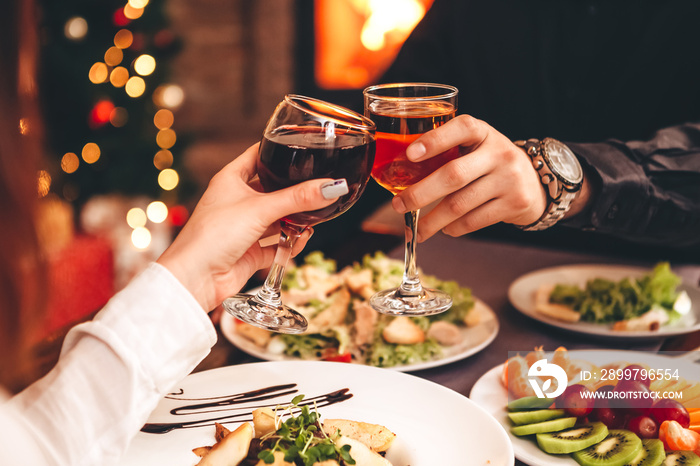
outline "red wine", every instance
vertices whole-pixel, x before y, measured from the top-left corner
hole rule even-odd
[[[368,133],[352,130],[336,128],[329,138],[327,128],[315,126],[290,126],[279,127],[271,134],[266,134],[261,143],[257,167],[261,183],[265,191],[269,192],[285,188],[307,180],[321,178],[346,179],[350,193],[341,197],[328,207],[322,209],[293,214],[282,219],[287,222],[299,226],[310,226],[336,217],[351,207],[364,191],[369,178],[374,159],[375,141]]]

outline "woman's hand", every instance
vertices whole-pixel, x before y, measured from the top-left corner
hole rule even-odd
[[[274,257],[275,247],[261,247],[257,240],[279,230],[278,220],[287,215],[298,212],[319,209],[331,204],[337,198],[325,199],[320,189],[332,179],[311,180],[288,188],[270,193],[257,192],[251,185],[254,181],[258,144],[250,148],[214,176],[187,223],[172,244],[157,261],[165,267],[192,293],[204,310],[209,311],[221,303],[225,298],[238,292],[256,270],[270,266]],[[307,229],[297,241],[293,253],[299,253],[312,233]]]
[[[437,155],[458,145],[462,156],[446,164],[419,182],[394,197],[391,205],[400,213],[418,209],[444,197],[435,208],[419,220],[417,241],[424,241],[440,230],[451,236],[460,236],[499,222],[504,222],[519,225],[527,225],[538,220],[546,208],[547,196],[529,157],[522,149],[516,146],[507,138],[486,123],[467,115],[460,115],[441,126],[423,135],[407,148],[406,155],[411,161],[420,161]]]

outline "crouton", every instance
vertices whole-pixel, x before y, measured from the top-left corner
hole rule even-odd
[[[396,344],[416,344],[425,341],[425,332],[408,317],[404,316],[400,316],[393,319],[383,330],[382,335],[386,342]]]

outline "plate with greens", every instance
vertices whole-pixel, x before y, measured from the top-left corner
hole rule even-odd
[[[514,454],[507,432],[489,413],[463,395],[433,382],[408,374],[365,366],[313,361],[286,361],[255,363],[223,367],[190,375],[174,387],[171,393],[163,398],[132,442],[125,456],[119,464],[133,466],[148,465],[193,466],[200,460],[192,449],[215,444],[215,421],[232,431],[253,420],[252,412],[257,408],[276,409],[284,422],[288,419],[284,407],[295,402],[318,414],[322,425],[333,420],[347,420],[383,426],[395,435],[386,450],[385,458],[393,466],[414,466],[440,464],[463,464],[513,466]]]
[[[367,300],[376,291],[397,286],[403,274],[403,262],[386,256],[380,252],[365,256],[362,261],[338,271],[335,264],[316,251],[308,255],[300,265],[288,269],[283,284],[283,302],[305,315],[309,323],[309,331],[300,335],[275,334],[241,322],[224,313],[221,320],[221,330],[225,337],[238,348],[253,356],[267,361],[306,360],[338,361],[405,371],[415,371],[448,364],[475,354],[490,344],[498,333],[499,323],[493,310],[472,294],[470,289],[454,282],[423,274],[420,279],[428,286],[446,291],[453,297],[454,303],[451,309],[439,315],[427,317],[397,317],[382,315],[370,308]]]
[[[648,268],[603,264],[587,264],[560,266],[538,270],[522,276],[512,283],[508,291],[509,300],[514,307],[527,316],[547,324],[574,332],[616,339],[643,339],[660,338],[689,333],[700,330],[700,289],[685,283],[672,270],[668,263],[662,262]]]

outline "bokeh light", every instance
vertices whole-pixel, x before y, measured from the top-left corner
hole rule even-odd
[[[143,54],[137,58],[134,62],[134,69],[139,75],[143,76],[147,76],[151,74],[155,71],[156,65],[156,61],[152,56],[147,54]]]
[[[79,158],[74,152],[69,152],[64,154],[61,160],[61,167],[64,172],[69,174],[74,173],[78,169],[79,165]]]
[[[171,224],[175,226],[183,226],[189,218],[189,212],[185,206],[180,205],[176,205],[169,209],[169,219]]]
[[[158,201],[154,201],[149,204],[146,211],[148,219],[154,223],[161,223],[167,219],[168,215],[168,209],[165,203]]]
[[[96,62],[98,63],[93,64],[89,72],[89,78],[92,83],[97,84],[105,82],[109,76],[109,70],[106,64],[101,62]]]
[[[115,107],[111,101],[107,100],[102,100],[97,102],[90,112],[89,117],[89,122],[92,127],[99,127],[104,125],[110,121],[110,116]]]
[[[155,154],[153,162],[155,167],[159,169],[159,170],[163,170],[172,166],[173,162],[173,154],[168,150],[164,149],[159,151]]]
[[[110,115],[110,123],[115,127],[121,127],[125,126],[128,121],[128,112],[125,108],[121,107],[115,107],[112,111]]]
[[[130,209],[127,213],[126,220],[128,225],[132,228],[145,227],[147,220],[147,216],[145,211],[139,207],[135,207]]]
[[[135,8],[129,4],[127,4],[123,9],[123,13],[125,17],[131,20],[137,19],[141,17],[142,16],[144,11],[143,8]]]
[[[169,191],[173,189],[178,186],[179,180],[179,174],[173,169],[169,168],[161,171],[158,176],[158,183],[160,187],[164,190]]]
[[[157,128],[162,130],[170,128],[174,122],[174,115],[171,110],[166,109],[162,109],[155,113],[154,120],[154,124]]]
[[[131,46],[133,42],[133,35],[131,31],[127,29],[121,29],[115,34],[114,41],[115,46],[121,49],[125,49]]]
[[[108,49],[105,53],[104,58],[105,63],[110,66],[117,66],[122,62],[123,58],[123,52],[119,47],[113,46]]]
[[[64,29],[64,33],[67,38],[76,41],[82,40],[87,34],[88,30],[88,23],[84,18],[80,17],[73,17],[68,20],[65,24]]]
[[[43,170],[39,170],[38,175],[38,193],[40,197],[45,197],[49,193],[51,185],[52,180],[50,175],[47,171]]]
[[[132,232],[131,237],[132,243],[136,248],[141,249],[146,249],[150,245],[151,241],[151,233],[147,228],[143,227],[136,227]]]
[[[146,7],[144,6],[148,6],[149,0],[128,0],[128,5],[136,9],[142,9]]]
[[[83,147],[81,155],[84,161],[89,164],[95,163],[99,159],[101,155],[101,151],[98,145],[94,143],[88,143]]]
[[[26,118],[20,118],[19,123],[19,131],[21,135],[26,135],[29,133],[29,129],[30,125],[29,124],[29,120]]]
[[[133,98],[140,97],[145,91],[146,86],[143,78],[136,76],[130,78],[127,82],[125,86],[125,90],[128,95]]]
[[[157,106],[167,108],[174,109],[178,107],[183,103],[185,95],[183,89],[179,86],[172,84],[168,84],[157,87],[153,94],[153,101]]]
[[[156,142],[159,147],[163,149],[170,149],[175,143],[177,138],[174,130],[170,129],[165,129],[159,131],[156,137]]]
[[[110,75],[110,81],[112,85],[118,88],[125,86],[129,78],[129,74],[127,69],[123,67],[118,67],[113,69]]]

